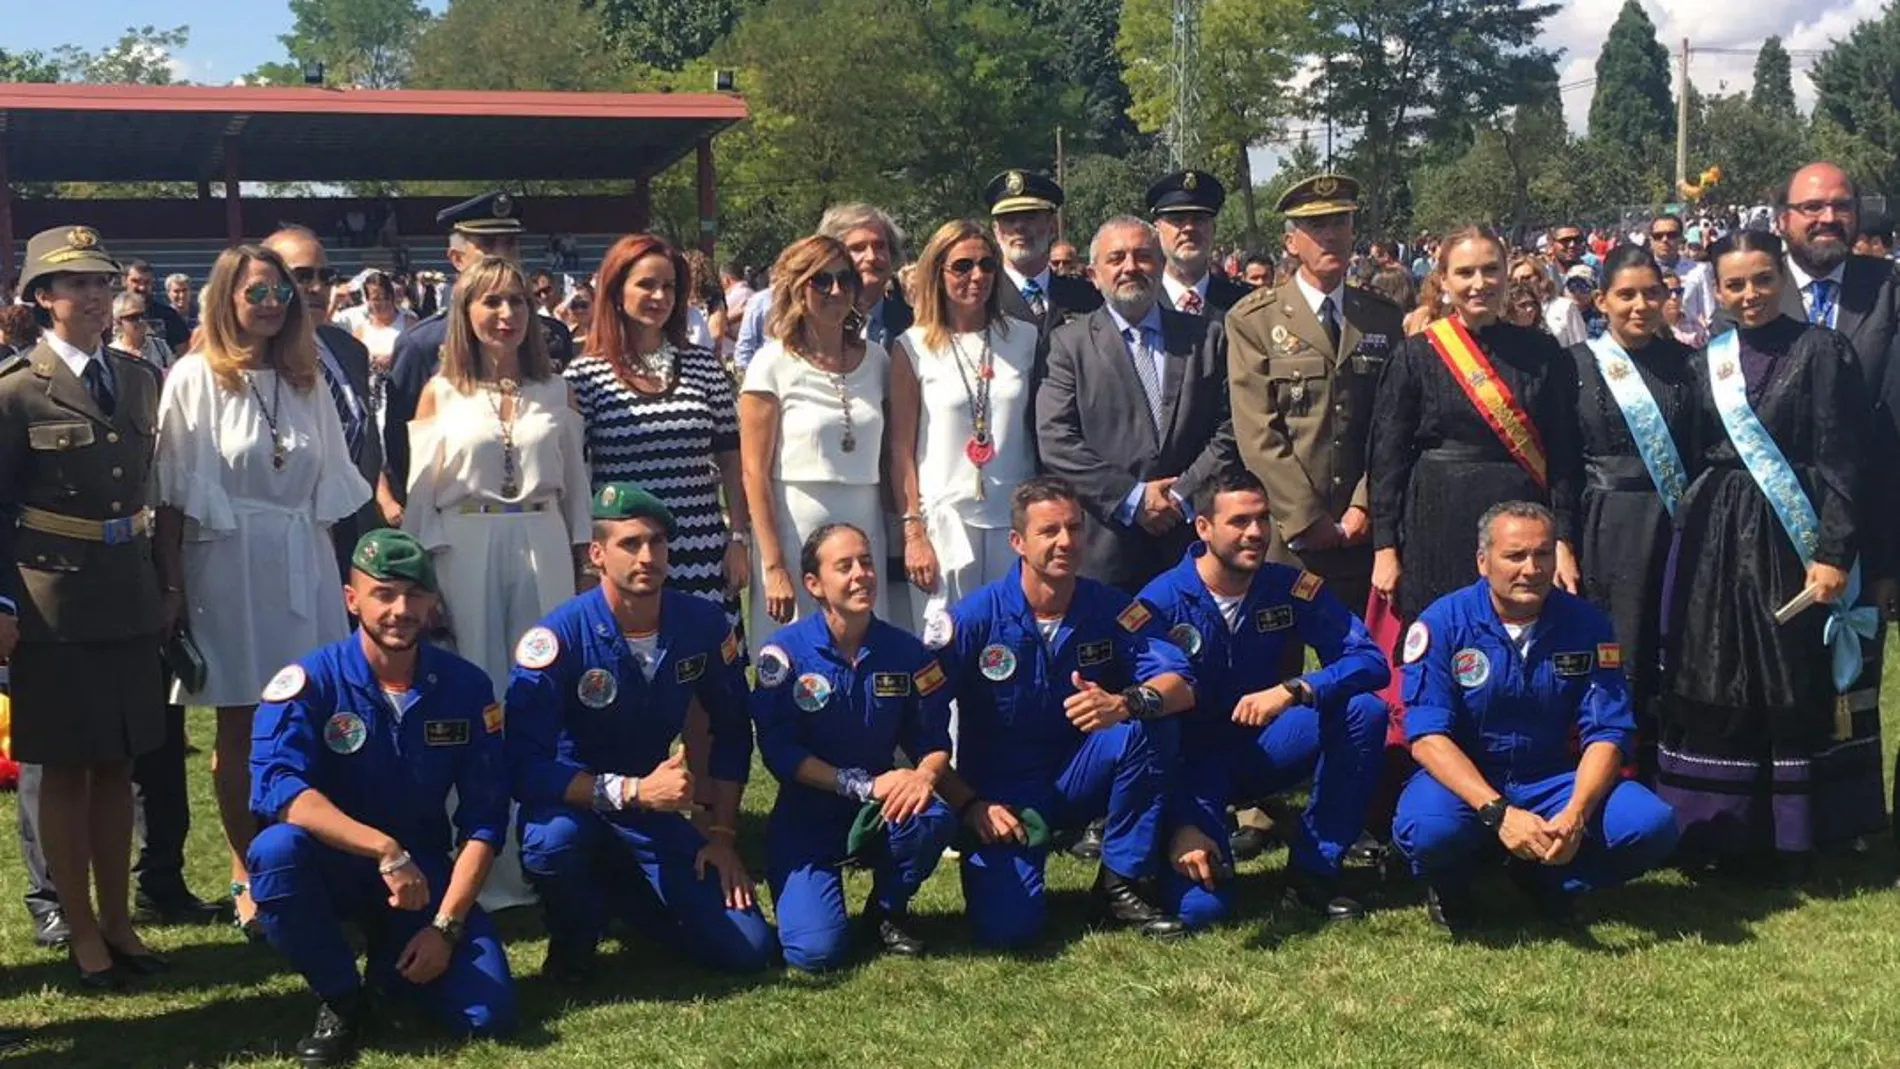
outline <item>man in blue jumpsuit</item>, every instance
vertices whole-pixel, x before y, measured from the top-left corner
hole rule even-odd
[[[323,1001],[315,1028],[296,1050],[301,1065],[340,1065],[352,1058],[369,1004],[341,920],[356,920],[368,938],[369,984],[381,993],[412,994],[458,1035],[507,1033],[515,1023],[517,999],[499,935],[475,902],[506,832],[508,805],[502,743],[503,719],[489,680],[478,667],[419,639],[436,601],[436,582],[428,553],[408,533],[385,528],[364,534],[354,550],[345,604],[362,622],[357,632],[283,669],[268,683],[254,721],[251,808],[265,824],[246,854],[260,923],[269,942],[287,956]],[[451,789],[458,797],[452,836],[446,807]]]
[[[1163,901],[1192,928],[1223,920],[1232,907],[1231,852],[1224,818],[1229,803],[1248,804],[1312,780],[1311,798],[1291,844],[1287,898],[1334,921],[1359,919],[1364,907],[1340,888],[1341,862],[1360,831],[1382,767],[1387,708],[1376,692],[1390,680],[1389,666],[1359,620],[1310,572],[1266,561],[1270,517],[1264,485],[1245,469],[1220,475],[1197,493],[1194,527],[1200,539],[1177,566],[1148,584],[1142,593],[1195,672],[1197,705],[1181,717],[1181,761],[1170,804],[1172,870],[1163,875]],[[1317,650],[1324,667],[1283,682],[1283,649],[1290,640]]]
[[[767,829],[768,878],[776,903],[780,942],[786,963],[805,971],[822,971],[844,963],[851,943],[842,875],[855,826],[862,840],[857,859],[875,872],[862,923],[888,952],[917,957],[926,949],[906,925],[908,902],[934,869],[957,829],[956,817],[934,792],[950,758],[948,691],[943,670],[918,638],[873,616],[879,580],[866,533],[848,524],[823,525],[809,536],[801,550],[801,579],[822,610],[779,630],[758,653],[759,685],[751,699],[763,761],[782,784]],[[915,767],[897,768],[893,752],[900,747]],[[873,807],[881,828],[866,828],[866,807]]]
[[[938,789],[980,840],[962,859],[963,890],[976,941],[987,946],[1018,949],[1036,939],[1044,925],[1044,848],[1031,846],[1022,811],[1029,808],[1051,828],[1078,828],[1105,814],[1104,852],[1092,896],[1098,920],[1135,926],[1152,939],[1185,936],[1183,923],[1154,904],[1151,883],[1161,841],[1166,780],[1176,754],[1177,726],[1163,716],[1190,708],[1194,700],[1191,667],[1146,606],[1112,587],[1079,577],[1084,515],[1073,487],[1058,477],[1038,477],[1019,485],[1012,497],[1011,543],[1021,559],[1007,577],[970,593],[925,640],[937,650],[960,708],[958,769],[944,776]]]
[[[395,495],[406,498],[409,457],[408,425],[414,416],[424,385],[439,370],[440,350],[446,339],[451,298],[441,309],[401,333],[395,345],[386,390],[386,421],[384,425],[384,461]],[[436,222],[451,229],[446,257],[459,274],[489,256],[520,262],[519,242],[524,228],[517,211],[519,205],[509,193],[488,192],[438,212]],[[563,368],[574,356],[572,334],[558,319],[537,312],[555,370]]]
[[[752,882],[736,850],[736,820],[753,750],[743,659],[720,604],[664,587],[674,518],[661,502],[633,483],[609,483],[594,498],[590,559],[600,573],[601,585],[562,604],[520,639],[508,692],[508,767],[520,808],[522,867],[543,898],[549,939],[548,972],[561,980],[582,981],[591,976],[609,909],[708,966],[735,972],[763,969],[773,960],[773,934],[753,898]],[[705,708],[711,727],[712,812],[704,833],[692,823],[696,787],[683,750],[671,753],[694,701]]]
[[[1611,620],[1584,599],[1552,588],[1555,565],[1555,520],[1542,505],[1511,501],[1491,508],[1480,521],[1477,561],[1481,580],[1430,605],[1408,631],[1403,646],[1407,736],[1420,769],[1406,784],[1398,803],[1393,840],[1430,888],[1429,911],[1434,921],[1455,931],[1475,920],[1469,890],[1472,871],[1496,843],[1510,854],[1509,871],[1549,921],[1568,921],[1574,893],[1625,882],[1666,861],[1679,836],[1672,809],[1639,783],[1620,778],[1636,734],[1632,707]]]

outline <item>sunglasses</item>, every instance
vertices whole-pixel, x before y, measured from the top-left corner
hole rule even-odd
[[[144,323],[146,316],[142,313],[132,313],[117,317],[117,321],[123,323]]]
[[[1582,239],[1581,235],[1556,236],[1551,240],[1558,244],[1571,244],[1580,242]]]
[[[301,286],[307,286],[314,282],[329,285],[334,283],[337,276],[335,271],[329,268],[316,268],[306,266],[291,268],[290,274],[295,283]]]
[[[274,297],[279,304],[287,304],[296,296],[296,288],[289,283],[281,283],[273,284],[257,283],[246,288],[241,292],[249,305],[256,306],[264,304],[266,300]]]
[[[582,301],[570,302],[569,307],[570,311],[577,312],[584,312],[589,310],[591,306],[590,302]]]
[[[1681,238],[1683,232],[1679,230],[1668,230],[1664,231],[1652,231],[1650,235],[1653,240],[1675,240]]]
[[[1684,291],[1683,287],[1677,286],[1672,286],[1667,288],[1667,293],[1673,297],[1679,297],[1683,295]]]
[[[834,272],[821,272],[812,276],[809,281],[810,287],[821,294],[829,295],[835,293],[856,291],[860,286],[862,281],[856,271],[851,268]]]
[[[985,274],[994,275],[999,269],[999,263],[994,257],[986,256],[979,259],[965,257],[951,261],[945,266],[953,276],[962,277],[969,275],[974,269],[981,268]],[[1052,260],[1052,266],[1067,266],[1067,264],[1058,264]]]

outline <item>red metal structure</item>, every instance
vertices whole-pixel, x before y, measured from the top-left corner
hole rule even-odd
[[[245,237],[240,182],[457,181],[507,183],[528,180],[634,180],[634,217],[644,226],[650,215],[651,178],[694,153],[702,248],[712,253],[717,204],[712,138],[748,116],[744,100],[735,94],[378,91],[299,87],[160,87],[71,84],[0,84],[0,275],[14,275],[13,184],[64,181],[112,182],[155,181],[195,183],[205,201],[214,182],[223,183],[226,239],[235,244]]]

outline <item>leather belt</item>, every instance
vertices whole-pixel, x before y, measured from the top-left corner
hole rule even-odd
[[[105,521],[67,516],[25,505],[19,512],[19,527],[56,536],[111,545],[124,544],[151,533],[153,516],[151,509],[144,509],[130,516]]]
[[[546,511],[548,507],[546,502],[538,502],[508,503],[466,502],[456,507],[456,513],[464,515],[489,515],[534,513]]]

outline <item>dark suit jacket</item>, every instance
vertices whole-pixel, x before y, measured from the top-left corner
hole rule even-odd
[[[999,304],[1003,314],[1036,326],[1045,342],[1056,328],[1073,319],[1102,307],[1103,299],[1099,291],[1091,284],[1083,280],[1051,274],[1049,293],[1045,298],[1046,313],[1040,317],[1034,314],[1020,292],[1005,273],[999,280]]]
[[[1099,309],[1056,330],[1049,341],[1046,372],[1036,394],[1037,437],[1043,469],[1075,484],[1088,517],[1083,574],[1134,592],[1177,561],[1193,539],[1191,524],[1183,523],[1166,537],[1156,538],[1137,525],[1124,526],[1113,516],[1135,485],[1175,475],[1174,493],[1187,502],[1209,479],[1236,462],[1227,399],[1227,356],[1224,329],[1217,319],[1182,314],[1163,307],[1160,312],[1166,361],[1161,432],[1157,434],[1131,355],[1108,309]]]
[[[1210,276],[1206,298],[1206,302],[1212,310],[1208,314],[1222,317],[1244,298],[1253,292],[1253,288],[1228,280],[1217,273]]]
[[[317,336],[343,369],[348,385],[367,420],[361,453],[357,461],[358,471],[374,491],[384,467],[383,442],[377,433],[370,405],[369,355],[365,346],[342,328],[329,324],[317,326]],[[374,494],[354,515],[333,525],[331,533],[341,576],[347,581],[349,561],[358,538],[367,531],[386,526],[376,498]]]

